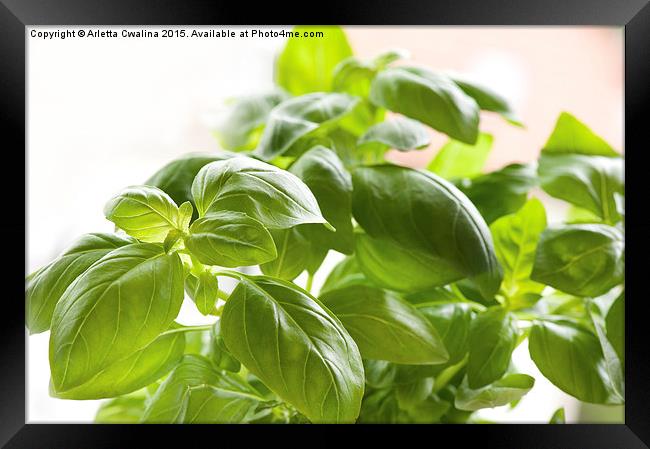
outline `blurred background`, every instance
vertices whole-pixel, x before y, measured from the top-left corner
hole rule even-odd
[[[111,232],[113,228],[101,213],[105,202],[124,186],[142,183],[162,165],[186,152],[219,150],[211,132],[227,98],[267,91],[273,87],[273,60],[284,44],[284,38],[132,39],[41,39],[27,37],[28,64],[27,233],[27,274],[52,260],[82,233],[97,231]],[[485,169],[491,171],[509,163],[535,161],[561,111],[569,111],[617,149],[623,151],[623,28],[586,27],[345,27],[355,54],[365,60],[391,47],[409,50],[412,58],[404,63],[459,72],[485,84],[508,98],[526,127],[522,129],[511,126],[494,114],[482,114],[481,129],[494,135],[494,145]],[[543,378],[529,358],[524,344],[515,352],[516,367],[538,379],[533,389],[514,410],[507,406],[481,412],[483,419],[502,422],[548,422],[554,410],[564,405],[568,422],[623,422],[623,407],[586,406],[558,390]],[[48,332],[27,338],[27,421],[32,422],[91,422],[101,401],[68,401],[49,398]],[[435,132],[432,145],[426,150],[392,156],[394,161],[414,167],[424,167],[448,138]],[[546,203],[551,223],[563,216],[564,206],[539,192],[533,192]],[[186,325],[211,322],[186,304],[178,320]],[[339,260],[337,254],[329,255],[324,270]],[[324,279],[324,273],[314,281],[317,289]],[[58,29],[38,26],[40,31]]]

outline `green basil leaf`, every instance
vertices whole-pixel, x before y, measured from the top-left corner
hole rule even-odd
[[[605,363],[605,367],[610,384],[610,388],[623,402],[625,397],[624,390],[624,384],[623,363],[609,339],[607,335],[606,324],[605,318],[596,304],[592,303],[589,309],[589,315],[595,328],[596,334],[600,343]]]
[[[353,285],[371,285],[365,277],[359,266],[355,256],[347,256],[333,268],[324,282],[320,290],[321,294],[331,290],[347,287]]]
[[[538,199],[532,198],[517,213],[498,218],[490,227],[494,241],[497,258],[504,269],[504,277],[501,287],[501,294],[506,298],[511,308],[530,307],[529,299],[531,294],[539,295],[546,286],[530,279],[537,246],[540,236],[546,227],[546,213],[543,205]]]
[[[388,291],[365,286],[351,286],[344,289],[334,290],[322,295],[320,299],[341,321],[357,344],[361,353],[364,358],[388,361],[407,364],[439,364],[448,361],[448,355],[443,343],[435,328],[411,305]]]
[[[544,376],[560,389],[582,401],[594,403],[619,404],[622,400],[611,387],[611,382],[607,374],[606,363],[600,343],[597,337],[584,328],[571,321],[565,320],[535,322],[529,336],[529,350],[532,359]]]
[[[462,89],[464,93],[473,98],[478,104],[481,110],[484,110],[498,113],[509,122],[516,126],[523,126],[507,100],[497,93],[479,83],[470,80],[460,75],[449,73],[448,75],[456,85]]]
[[[419,121],[460,141],[472,144],[476,141],[478,134],[479,108],[475,100],[468,96],[451,80],[446,76],[434,73],[424,69],[409,67],[396,67],[383,70],[373,80],[370,92],[370,99],[375,104]]]
[[[431,173],[395,166],[358,167],[353,174],[353,216],[371,237],[392,241],[407,250],[421,252],[434,261],[429,270],[444,273],[436,280],[442,285],[467,277],[471,278],[485,298],[491,298],[498,289],[502,278],[502,272],[494,253],[492,239],[486,224],[472,203],[455,187]]]
[[[302,225],[291,229],[274,230],[270,231],[277,249],[277,257],[269,262],[260,265],[261,271],[265,274],[287,280],[292,280],[299,276],[303,271],[307,270],[313,275],[320,266],[326,255],[327,249],[311,240],[302,232],[304,227],[313,225]]]
[[[361,136],[357,143],[359,147],[370,146],[375,146],[385,151],[391,148],[402,151],[408,151],[427,147],[430,143],[431,139],[429,133],[425,127],[418,121],[406,118],[396,118],[379,123],[369,128],[364,135]]]
[[[102,233],[92,233],[84,235],[78,239],[60,256],[52,262],[31,275],[27,280],[26,293],[26,324],[30,334],[34,334],[46,331],[50,328],[53,312],[56,305],[67,288],[94,263],[112,250],[136,242],[129,237]]]
[[[335,93],[314,93],[290,99],[280,104],[272,110],[258,146],[254,153],[263,160],[270,160],[282,155],[290,149],[299,139],[313,136],[315,132],[323,128],[327,128],[351,112],[359,100],[347,94]]]
[[[190,274],[185,281],[185,290],[190,297],[194,302],[197,308],[201,314],[206,315],[214,314],[216,310],[216,304],[218,297],[218,282],[217,277],[208,271],[202,271],[196,276]]]
[[[241,365],[239,361],[233,357],[227,349],[225,345],[221,331],[221,322],[219,319],[212,328],[211,337],[211,345],[209,355],[211,361],[217,368],[236,373],[240,371]]]
[[[409,57],[408,52],[399,49],[395,49],[381,53],[368,62],[362,61],[354,57],[349,57],[341,61],[335,68],[333,74],[333,90],[341,92],[346,92],[364,98],[369,96],[371,82],[378,71],[383,69],[390,64],[400,59],[404,59]]]
[[[397,423],[400,411],[394,390],[390,389],[380,389],[369,392],[363,399],[359,416],[357,423],[364,424],[386,424]]]
[[[438,423],[449,410],[451,406],[450,403],[433,395],[431,395],[423,401],[416,404],[408,409],[407,413],[411,422],[417,424]]]
[[[123,359],[116,361],[100,371],[87,381],[73,388],[56,391],[54,385],[51,392],[52,396],[64,399],[74,399],[78,400],[108,398],[133,392],[154,382],[166,374],[176,365],[183,355],[185,346],[185,336],[181,333],[162,334],[151,343],[142,349]]]
[[[185,244],[194,256],[203,264],[230,267],[249,266],[267,262],[277,257],[277,252],[271,235],[262,223],[241,212],[220,211],[218,212],[210,212],[198,219],[191,225],[189,234],[185,238]]]
[[[565,410],[562,406],[562,408],[557,409],[553,414],[549,422],[549,424],[564,424],[566,423],[565,416]]]
[[[473,320],[470,330],[469,339],[469,357],[467,367],[468,384],[470,388],[475,389],[488,385],[504,375],[510,363],[512,353],[516,346],[518,337],[518,331],[514,317],[505,309],[500,307],[492,307],[481,313]]]
[[[104,210],[105,217],[128,234],[143,242],[163,242],[169,232],[181,227],[178,208],[170,196],[158,188],[144,185],[128,187],[106,203]]]
[[[161,252],[161,246],[146,243],[128,245],[115,249],[96,262],[75,281],[65,292],[54,310],[50,340],[50,363],[53,385],[56,391],[66,391],[82,384],[109,366],[148,346],[162,332],[168,329],[178,314],[183,298],[183,265],[178,255],[174,253],[168,255]]]
[[[387,361],[379,360],[370,360],[366,359],[363,361],[366,384],[373,389],[389,388],[394,384],[397,373],[398,365]]]
[[[480,133],[475,144],[472,145],[454,140],[449,140],[437,153],[428,166],[428,170],[446,179],[450,179],[472,177],[480,174],[492,148],[493,136],[485,133]]]
[[[511,164],[499,170],[470,179],[459,180],[456,185],[474,204],[488,224],[502,216],[516,212],[526,201],[528,193],[537,183],[536,166],[529,164]]]
[[[275,70],[275,77],[277,84],[284,88],[293,95],[300,95],[311,92],[320,92],[332,90],[332,72],[339,62],[346,58],[352,56],[352,50],[344,32],[340,27],[332,26],[297,26],[292,31],[298,34],[289,38],[284,48],[277,59]],[[321,31],[322,37],[303,37],[304,33],[312,33]]]
[[[289,97],[286,93],[280,90],[269,93],[245,96],[237,99],[230,104],[226,114],[215,131],[215,135],[223,148],[232,151],[249,151],[254,149],[258,143],[264,125],[272,109]]]
[[[592,155],[612,157],[618,157],[619,155],[609,144],[600,137],[593,133],[587,126],[572,115],[566,112],[562,112],[559,116],[553,131],[542,150],[544,154],[575,154]]]
[[[227,159],[238,156],[236,153],[224,152],[212,153],[214,154],[202,153],[190,153],[170,162],[164,166],[148,179],[144,184],[159,188],[165,192],[173,199],[176,204],[181,204],[188,201],[195,206],[191,190],[192,182],[202,167],[211,162]],[[194,209],[192,217],[197,218],[198,212]]]
[[[403,247],[387,239],[375,239],[363,233],[355,233],[356,252],[355,257],[363,275],[375,285],[393,290],[405,292],[415,292],[427,289],[431,287],[448,283],[448,279],[453,279],[458,276],[457,271],[452,267],[447,267],[440,262],[439,258],[422,251]]]
[[[354,238],[352,224],[351,206],[352,196],[352,184],[351,177],[334,151],[322,146],[316,146],[305,153],[290,167],[289,171],[297,176],[304,182],[314,195],[325,219],[335,228],[335,233],[321,225],[309,224],[300,226],[299,231],[308,241],[317,246],[326,249],[332,249],[345,254],[351,254],[354,249]]]
[[[368,97],[370,90],[370,84],[376,73],[376,69],[370,64],[362,61],[354,57],[350,57],[341,61],[335,68],[333,74],[333,82],[332,87],[334,91],[347,93],[364,98]]]
[[[575,154],[559,154],[543,152],[539,162],[538,173],[542,188],[550,195],[587,210],[599,216],[607,223],[613,224],[621,220],[621,216],[617,207],[616,195],[623,195],[624,191],[623,178],[623,170],[624,164],[621,158]]]
[[[606,314],[605,323],[606,331],[608,339],[613,346],[620,360],[624,363],[625,327],[625,300],[624,293],[621,293],[611,306]]]
[[[430,322],[437,331],[440,336],[449,355],[449,359],[446,365],[452,365],[457,363],[464,358],[469,350],[469,336],[472,319],[474,314],[468,304],[462,303],[424,303],[416,306],[418,311]]]
[[[485,408],[491,408],[506,405],[512,402],[520,399],[534,387],[535,379],[525,374],[510,374],[486,386],[476,389],[471,389],[468,384],[467,378],[464,379],[457,393],[455,401],[455,407],[461,410],[473,411]]]
[[[241,212],[271,228],[287,228],[306,223],[327,223],[322,216],[317,201],[307,186],[293,174],[252,158],[238,157],[223,161],[212,162],[203,167],[197,175],[192,185],[192,191],[200,217],[210,212],[227,211]]]
[[[585,225],[567,225],[550,228],[542,233],[536,253],[531,279],[551,286],[562,291],[578,296],[596,297],[605,293],[624,280],[624,245],[622,233],[616,228],[610,226],[597,224],[587,224]]]
[[[399,406],[401,409],[408,410],[417,406],[428,398],[431,394],[434,383],[434,378],[423,378],[407,384],[398,385],[395,390]]]
[[[158,389],[147,406],[142,421],[146,423],[237,423],[248,422],[254,418],[256,409],[264,400],[258,392],[236,375],[216,371],[205,357],[186,355]]]
[[[354,422],[358,415],[364,387],[363,365],[357,346],[338,319],[317,300],[298,287],[290,283],[263,276],[253,277],[243,277],[231,295],[223,310],[221,327],[224,340],[229,351],[270,389],[314,422],[337,423]]]
[[[144,411],[147,397],[143,390],[141,390],[130,395],[122,396],[112,399],[101,404],[95,416],[94,422],[98,424],[137,424],[140,420]]]

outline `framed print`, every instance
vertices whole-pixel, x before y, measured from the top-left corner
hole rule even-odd
[[[0,8],[6,163],[5,256],[9,289],[5,306],[0,442],[7,447],[133,447],[145,444],[246,444],[250,426],[279,438],[296,431],[306,441],[421,433],[464,443],[471,437],[498,448],[644,448],[650,440],[642,272],[649,225],[643,211],[645,142],[643,116],[648,100],[650,7],[644,2],[557,1],[516,5],[494,0],[448,4],[330,4],[317,14],[265,4],[251,13],[249,5],[137,2],[5,1]],[[17,184],[25,187],[24,215],[11,206]],[[20,267],[19,235],[24,235],[24,265]]]

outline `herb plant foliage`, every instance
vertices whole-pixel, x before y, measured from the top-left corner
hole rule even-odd
[[[623,404],[624,219],[623,162],[620,154],[571,114],[562,113],[536,164],[512,164],[487,174],[482,169],[494,139],[480,130],[481,111],[499,114],[513,126],[522,126],[507,101],[489,89],[457,75],[404,64],[405,52],[392,50],[367,61],[355,57],[341,28],[327,28],[323,39],[290,38],[276,63],[277,90],[235,100],[215,134],[224,151],[183,156],[155,172],[144,184],[127,187],[107,202],[103,212],[117,232],[84,234],[56,259],[26,278],[26,324],[31,334],[50,330],[51,395],[72,400],[111,398],[98,411],[97,422],[190,423],[409,423],[472,422],[475,411],[517,402],[534,387],[535,379],[512,364],[513,350],[524,344],[542,374],[563,391],[583,401],[601,404]],[[424,170],[395,165],[385,158],[389,150],[417,151],[428,146],[432,132],[445,133],[450,139]],[[183,326],[175,321],[185,297],[215,323],[207,326]],[[542,198],[550,196],[569,204],[566,221],[549,224]],[[311,284],[327,255],[337,253],[340,261],[330,272],[319,292]],[[220,287],[224,277],[236,279],[236,287],[229,294]],[[305,271],[307,283],[295,281]]]

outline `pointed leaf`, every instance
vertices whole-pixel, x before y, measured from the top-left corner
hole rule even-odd
[[[228,160],[213,162],[203,167],[196,176],[192,185],[192,192],[195,199],[198,212],[201,217],[210,212],[226,211],[241,212],[271,228],[287,228],[306,223],[326,223],[317,202],[309,188],[295,175],[266,163],[247,157],[236,157]]]
[[[321,300],[341,321],[357,344],[364,358],[411,364],[438,364],[448,361],[448,355],[443,343],[435,328],[411,305],[388,291],[365,286],[353,286],[342,289],[333,290],[321,296]]]
[[[475,100],[466,94],[450,79],[443,75],[434,73],[424,69],[411,67],[396,67],[385,69],[376,76],[372,83],[370,94],[371,101],[375,104],[417,120],[462,142],[473,144],[478,137],[479,108]]]
[[[221,328],[224,340],[229,351],[269,388],[315,423],[337,423],[354,422],[358,416],[364,385],[363,367],[357,347],[339,320],[318,301],[303,290],[292,284],[264,276],[244,277],[232,293],[223,310]]]
[[[494,253],[492,239],[486,224],[472,203],[455,187],[431,173],[401,167],[387,166],[361,167],[353,172],[353,216],[371,237],[391,241],[409,251],[418,251],[437,261],[430,267],[431,271],[445,273],[437,276],[438,285],[442,285],[467,277],[471,278],[485,298],[491,298],[498,289],[503,275]]]
[[[50,341],[50,363],[53,386],[56,391],[62,392],[81,385],[114,363],[127,357],[149,345],[162,332],[168,329],[178,314],[183,298],[183,267],[179,256],[175,253],[169,255],[162,253],[162,248],[158,245],[137,243],[117,248],[95,263],[86,271],[66,290],[54,311]]]
[[[209,265],[217,265],[225,267],[234,267],[255,265],[273,260],[277,255],[276,248],[270,233],[260,222],[240,212],[221,211],[219,212],[210,212],[198,219],[191,225],[189,234],[185,239],[186,246],[201,263]]]

